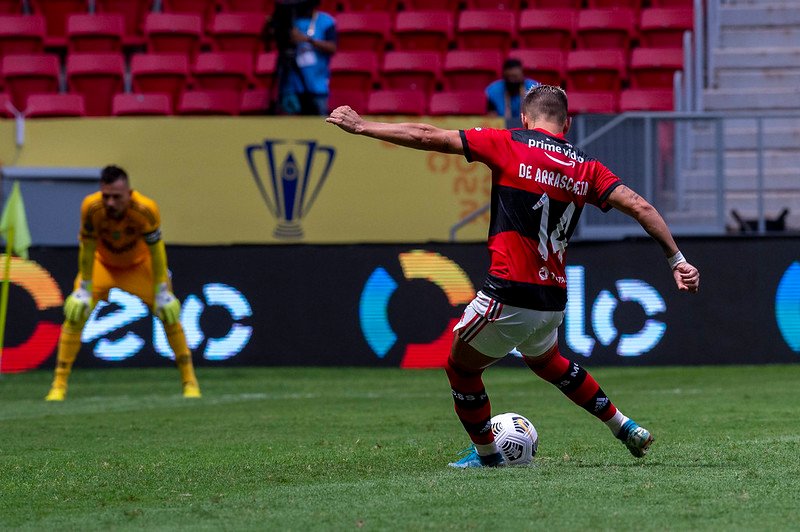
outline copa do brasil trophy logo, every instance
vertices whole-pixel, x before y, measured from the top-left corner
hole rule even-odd
[[[276,238],[284,240],[300,240],[304,234],[301,222],[308,213],[316,200],[330,172],[337,151],[332,146],[322,146],[313,140],[264,139],[262,143],[248,145],[245,149],[245,155],[256,185],[269,211],[278,222],[273,234]]]

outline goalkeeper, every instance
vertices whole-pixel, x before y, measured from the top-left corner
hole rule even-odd
[[[201,396],[184,332],[179,320],[180,303],[172,292],[168,275],[165,245],[161,238],[159,210],[155,202],[130,188],[127,173],[117,166],[107,166],[101,171],[100,190],[86,197],[81,206],[79,269],[74,290],[64,303],[65,319],[59,341],[54,382],[45,400],[50,401],[64,401],[67,390],[67,382],[74,362],[80,349],[82,330],[96,302],[107,299],[109,291],[115,287],[137,296],[147,304],[163,324],[181,376],[184,398],[197,398]]]

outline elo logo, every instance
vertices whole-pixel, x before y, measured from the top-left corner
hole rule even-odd
[[[617,353],[621,356],[639,356],[653,349],[662,338],[666,330],[666,324],[654,319],[647,319],[642,329],[634,334],[619,334],[614,324],[613,315],[619,301],[637,303],[641,306],[648,318],[666,310],[665,302],[657,290],[643,281],[634,279],[623,279],[615,282],[619,300],[607,290],[602,290],[592,305],[591,322],[596,338],[602,345],[608,346],[618,338]],[[574,351],[586,357],[591,356],[596,340],[585,333],[585,285],[584,266],[570,266],[566,268],[568,292],[568,300],[565,318],[565,335],[568,346]]]
[[[397,341],[397,334],[392,330],[388,317],[388,307],[390,298],[398,287],[397,283],[384,268],[378,267],[372,273],[366,282],[361,295],[359,313],[360,325],[367,343],[379,358],[383,358]],[[455,306],[469,303],[474,296],[475,291],[466,273],[454,262],[438,253],[420,250],[399,254],[399,259],[405,280],[424,279],[436,284],[446,295],[450,305]],[[451,319],[447,327],[439,338],[428,344],[407,344],[401,363],[401,367],[410,368],[436,367],[443,366],[449,351],[453,328],[459,319]]]
[[[778,286],[775,301],[775,309],[777,324],[785,341],[794,352],[800,353],[800,262],[793,262],[785,272]]]

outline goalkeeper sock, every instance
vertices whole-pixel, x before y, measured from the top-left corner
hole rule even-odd
[[[482,374],[483,370],[473,371],[466,370],[458,366],[449,356],[445,368],[451,386],[455,407],[455,412],[480,454],[488,453],[492,449],[485,447],[493,444],[494,438],[491,429],[491,406],[482,381]]]
[[[190,351],[186,339],[184,331],[180,322],[169,325],[164,324],[168,342],[174,353],[177,367],[180,371],[181,379],[183,385],[190,384],[198,385],[194,370]]]
[[[64,321],[59,339],[54,380],[52,384],[52,388],[57,388],[66,389],[72,366],[80,350],[81,344],[81,336],[83,323],[78,324],[70,321]]]
[[[591,375],[579,365],[564,358],[560,353],[557,344],[540,357],[532,358],[525,356],[524,361],[539,377],[553,384],[573,402],[604,422],[611,420],[617,412],[616,408]]]

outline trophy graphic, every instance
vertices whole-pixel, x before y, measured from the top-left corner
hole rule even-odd
[[[278,222],[273,234],[277,239],[296,240],[303,238],[302,220],[312,207],[331,169],[335,155],[335,148],[328,146],[319,146],[316,141],[292,141],[265,139],[262,144],[248,145],[245,149],[245,155],[257,187],[268,209]]]

